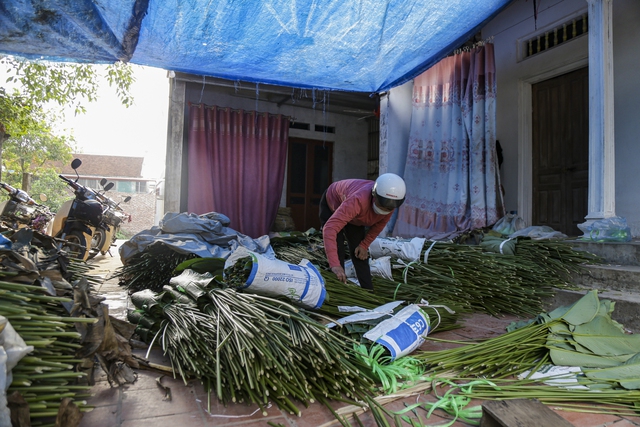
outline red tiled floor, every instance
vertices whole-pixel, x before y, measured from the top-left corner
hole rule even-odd
[[[83,417],[80,423],[79,427],[109,427],[120,426],[119,411],[117,405],[112,405],[110,406],[97,406],[92,411],[84,413]]]
[[[93,396],[87,402],[96,408],[84,416],[79,427],[212,427],[265,427],[270,423],[287,427],[320,427],[339,426],[330,410],[320,403],[313,403],[307,408],[300,404],[301,416],[292,415],[274,405],[266,409],[267,417],[261,414],[256,405],[236,404],[222,405],[213,394],[210,408],[204,388],[198,381],[192,380],[185,385],[182,379],[156,371],[139,369],[137,381],[133,384],[111,389],[106,381],[100,381],[92,389]],[[473,341],[503,335],[508,324],[522,319],[515,316],[494,317],[482,314],[474,314],[463,319],[464,327],[450,331],[434,331],[432,336],[442,340]],[[620,417],[609,415],[573,412],[555,410],[576,427],[623,427],[640,426],[640,417]],[[428,401],[434,402],[438,399],[432,394],[421,394],[400,399],[384,406],[390,410],[401,411],[411,404]],[[441,410],[435,410],[428,419],[426,409],[416,409],[423,423],[427,425],[438,425],[449,421],[453,418]],[[170,368],[170,361],[158,348],[154,348],[149,357],[150,361]],[[420,349],[425,350],[440,350],[457,344],[429,340]],[[364,427],[377,427],[371,413],[367,412],[359,417]],[[163,401],[164,392],[155,381],[160,377],[163,385],[171,389],[172,401]],[[146,349],[137,349],[133,352],[140,357],[145,357]],[[452,427],[471,427],[458,419]],[[331,402],[334,409],[347,405],[340,402]],[[467,407],[482,405],[482,401],[471,401]],[[113,292],[122,292],[116,285]],[[411,412],[407,412],[412,418],[418,416]],[[347,418],[354,427],[358,424]]]
[[[200,411],[196,412],[173,415],[160,416],[142,419],[124,420],[120,426],[123,427],[162,427],[166,426],[187,427],[199,427],[203,426],[203,417]]]

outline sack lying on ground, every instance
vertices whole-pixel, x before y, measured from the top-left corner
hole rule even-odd
[[[428,317],[417,304],[410,304],[388,319],[384,320],[377,325],[363,336],[368,339],[383,346],[390,352],[392,360],[406,355],[412,352],[424,343],[426,337],[430,331],[430,327]]]

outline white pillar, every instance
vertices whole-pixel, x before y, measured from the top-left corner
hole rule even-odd
[[[615,152],[614,129],[614,88],[613,79],[612,0],[587,0],[588,8],[589,30],[588,34],[589,40],[589,178],[588,211],[585,226],[596,220],[615,216]]]

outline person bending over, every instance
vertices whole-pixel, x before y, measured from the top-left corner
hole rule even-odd
[[[361,287],[369,290],[373,289],[368,258],[368,248],[390,220],[390,214],[404,202],[406,191],[405,181],[396,174],[386,173],[379,176],[375,181],[356,179],[343,180],[332,183],[322,195],[320,203],[319,214],[325,251],[331,271],[345,284],[347,279],[344,268],[345,256],[344,242],[346,238],[351,258]]]

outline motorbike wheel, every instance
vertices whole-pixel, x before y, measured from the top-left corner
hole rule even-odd
[[[70,258],[79,259],[85,261],[87,251],[86,249],[90,243],[86,237],[82,232],[78,230],[74,230],[67,234],[65,238],[65,242],[60,250],[66,251]]]
[[[96,229],[93,234],[91,242],[91,250],[90,248],[88,259],[92,259],[100,253],[100,249],[103,245],[106,238],[106,234],[104,230],[100,229]]]

